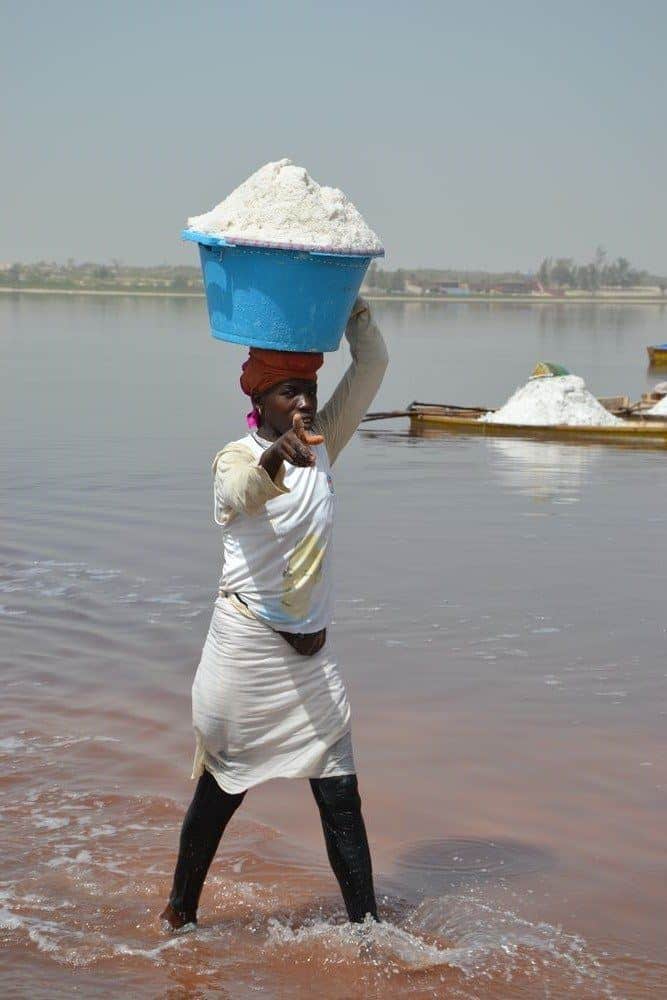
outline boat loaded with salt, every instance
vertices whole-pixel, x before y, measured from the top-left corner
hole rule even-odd
[[[501,436],[526,436],[539,439],[559,439],[657,447],[667,446],[667,383],[663,383],[634,404],[625,396],[595,398],[586,388],[583,380],[561,366],[548,362],[540,362],[533,371],[527,383],[519,388],[502,407],[497,410],[487,407],[413,401],[403,410],[368,413],[364,422],[408,416],[412,433],[420,433],[429,428],[447,432]]]
[[[667,366],[667,343],[662,343],[664,344],[648,346],[647,351],[649,359],[649,364],[652,366]]]

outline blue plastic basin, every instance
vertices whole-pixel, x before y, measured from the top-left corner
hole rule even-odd
[[[353,305],[372,257],[382,255],[384,251],[363,255],[355,255],[239,244],[185,229],[182,238],[198,243],[212,335],[216,338],[246,345],[284,351],[329,352],[337,350]]]

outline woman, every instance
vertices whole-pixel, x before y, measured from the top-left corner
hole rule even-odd
[[[331,467],[353,434],[378,389],[388,362],[385,344],[363,299],[357,299],[345,331],[353,361],[326,405],[318,412],[316,374],[323,356],[251,349],[241,376],[241,389],[252,398],[253,410],[248,416],[250,434],[219,451],[213,464],[215,519],[223,528],[223,566],[219,594],[193,686],[193,721],[197,742],[192,777],[200,779],[183,824],[172,891],[162,917],[174,929],[195,921],[200,892],[224,829],[250,787],[274,777],[307,777],[319,808],[329,860],[339,884],[350,921],[361,922],[367,913],[377,920],[371,861],[358,791],[351,737],[349,702],[327,630],[332,615],[331,540],[335,499]]]

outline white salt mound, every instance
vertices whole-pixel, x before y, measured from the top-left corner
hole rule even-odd
[[[536,426],[569,425],[592,426],[606,426],[622,424],[621,420],[606,410],[587,389],[583,379],[575,375],[534,378],[518,389],[499,410],[485,414],[480,420],[492,423],[522,424]]]
[[[652,415],[660,415],[667,416],[667,394],[657,403],[650,409],[647,412]]]
[[[374,253],[382,250],[381,242],[346,195],[338,189],[319,185],[303,167],[296,166],[288,158],[265,164],[208,213],[188,218],[188,228],[208,235],[234,237],[241,241],[281,247]]]

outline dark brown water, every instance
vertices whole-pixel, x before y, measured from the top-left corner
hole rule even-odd
[[[354,741],[384,923],[377,929],[351,928],[328,867],[316,810],[306,782],[276,781],[252,790],[227,832],[204,893],[197,932],[168,938],[155,921],[168,891],[180,821],[192,791],[189,688],[208,625],[218,574],[219,534],[211,519],[210,458],[226,441],[243,433],[245,401],[236,387],[242,351],[208,337],[202,301],[27,297],[1,298],[3,496],[0,592],[2,651],[0,965],[4,994],[14,996],[276,997],[633,998],[667,994],[665,820],[667,816],[665,563],[667,455],[662,451],[450,436],[410,437],[399,421],[356,436],[336,467],[338,604],[335,625],[353,708]],[[558,361],[582,376],[596,394],[639,393],[659,379],[646,372],[644,345],[666,340],[665,312],[656,307],[389,305],[376,308],[393,360],[376,407],[398,408],[412,399],[499,405],[540,360]],[[338,355],[326,363],[323,396],[345,366]]]

